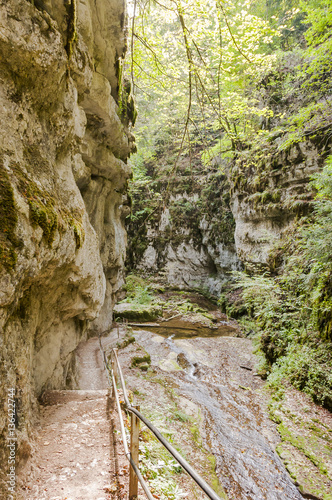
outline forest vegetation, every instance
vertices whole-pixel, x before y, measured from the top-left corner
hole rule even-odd
[[[278,388],[283,379],[311,395],[316,402],[332,410],[332,235],[332,162],[331,149],[332,123],[331,81],[332,73],[332,0],[161,0],[136,0],[131,7],[130,56],[121,71],[123,101],[133,90],[139,111],[135,129],[138,151],[131,159],[134,174],[131,189],[133,207],[129,228],[133,238],[129,251],[129,268],[135,268],[135,253],[144,253],[146,225],[166,204],[174,191],[188,189],[192,172],[206,174],[206,182],[196,206],[189,202],[172,205],[174,214],[181,223],[188,217],[196,218],[197,210],[214,210],[213,202],[221,181],[226,195],[219,213],[223,214],[215,229],[215,238],[233,239],[234,223],[228,202],[235,192],[249,195],[256,210],[274,206],[281,212],[291,210],[294,215],[293,223],[274,244],[267,263],[261,266],[244,262],[242,272],[234,272],[219,299],[223,309],[230,315],[242,312],[242,323],[255,341],[262,358],[261,373],[267,375],[269,384]],[[318,170],[297,198],[281,201],[280,188],[271,192],[267,187],[269,176],[277,169],[287,170],[287,165],[280,166],[284,154],[307,140],[319,150]],[[122,113],[133,113],[130,102]],[[177,175],[182,168],[187,177]],[[238,293],[234,303],[234,287]]]

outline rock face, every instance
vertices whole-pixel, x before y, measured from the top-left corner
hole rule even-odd
[[[312,132],[306,139],[283,150],[281,145],[285,138],[280,136],[265,145],[263,152],[248,148],[239,159],[219,161],[219,165],[203,168],[198,150],[190,167],[188,158],[183,158],[175,174],[170,180],[167,173],[167,155],[163,151],[152,164],[146,165],[150,180],[135,184],[133,195],[133,216],[129,226],[130,239],[128,253],[128,268],[141,271],[150,275],[156,273],[159,281],[162,276],[167,284],[181,288],[200,288],[218,296],[230,277],[230,272],[241,269],[241,264],[249,268],[274,269],[280,265],[273,256],[274,249],[298,219],[311,213],[314,194],[310,181],[313,174],[321,169],[331,148],[330,128],[321,128]],[[167,189],[173,194],[167,195]]]
[[[59,0],[1,0],[0,5],[0,103],[1,107],[0,138],[0,357],[1,398],[0,417],[0,468],[4,490],[8,464],[8,454],[4,445],[8,432],[7,394],[11,388],[15,391],[16,460],[18,466],[30,453],[29,438],[38,395],[46,388],[62,388],[75,382],[74,350],[88,328],[95,332],[107,329],[111,321],[114,296],[121,284],[126,242],[124,219],[129,212],[126,189],[130,171],[126,161],[133,146],[133,137],[118,116],[119,74],[125,50],[125,8],[123,0],[73,0],[66,2]]]
[[[149,274],[158,274],[158,281],[162,276],[167,284],[178,288],[203,289],[218,296],[223,283],[229,279],[229,271],[238,269],[240,264],[236,254],[234,238],[234,220],[230,209],[229,186],[226,176],[217,168],[212,167],[206,172],[201,162],[199,149],[189,165],[189,158],[184,158],[180,164],[175,175],[169,180],[167,173],[167,157],[161,155],[153,165],[149,165],[150,182],[141,184],[136,183],[133,193],[133,216],[129,226],[128,267]],[[167,197],[167,188],[171,194]]]
[[[268,150],[264,161],[254,163],[251,158],[244,160],[232,168],[229,175],[231,186],[231,201],[232,211],[235,221],[235,241],[237,254],[245,265],[272,266],[278,263],[271,262],[271,252],[273,248],[297,219],[310,213],[314,193],[310,182],[312,175],[321,169],[330,150],[332,144],[329,130],[322,129],[312,134],[312,138],[293,145],[285,151],[278,152],[279,138],[275,140],[272,147]]]
[[[195,238],[193,228],[189,217],[188,223],[176,228],[177,223],[172,220],[169,209],[165,209],[160,215],[159,226],[156,231],[149,224],[147,235],[149,244],[136,268],[145,271],[158,271],[158,266],[162,263],[162,272],[169,284],[181,288],[204,288],[212,293],[218,293],[223,282],[227,280],[227,271],[237,269],[238,261],[233,244],[226,244],[221,241],[215,241],[212,232],[211,221],[202,213],[197,205],[199,201],[197,196],[183,197],[179,196],[175,199],[171,197],[170,202],[171,210],[173,201],[191,203],[196,207],[195,214],[197,218],[195,222],[200,237]],[[175,226],[176,234],[167,243],[163,249],[159,244],[160,235],[165,237],[167,230],[171,230]],[[176,237],[183,236],[184,241],[177,244]]]

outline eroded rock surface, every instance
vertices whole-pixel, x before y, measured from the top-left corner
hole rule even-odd
[[[73,353],[87,328],[96,332],[108,329],[115,294],[121,284],[126,242],[126,235],[123,222],[128,210],[126,188],[130,170],[126,162],[133,145],[133,137],[118,116],[118,75],[125,49],[125,8],[123,0],[82,1],[63,2],[59,0],[35,1],[34,5],[27,0],[1,0],[0,5],[0,100],[2,118],[0,124],[0,347],[1,354],[0,469],[6,481],[7,453],[3,445],[8,434],[7,391],[15,388],[17,446],[16,451],[17,464],[24,462],[30,451],[31,422],[36,411],[36,397],[45,389],[59,389],[75,384],[75,365]]]
[[[253,166],[250,161],[245,161],[234,167],[230,174],[232,195],[231,205],[236,227],[234,235],[237,254],[242,263],[263,266],[269,263],[271,251],[299,217],[310,213],[310,205],[314,197],[314,190],[310,183],[312,176],[322,168],[331,145],[331,140],[327,130],[318,130],[313,139],[304,140],[289,147],[287,151],[276,152],[272,151],[267,152],[265,161]],[[277,149],[280,142],[278,138],[274,141],[273,149]]]
[[[128,228],[129,240],[127,265],[129,269],[138,270],[147,274],[158,273],[158,280],[181,289],[204,289],[216,295],[220,293],[223,284],[229,280],[229,272],[240,269],[240,262],[237,256],[234,239],[235,222],[231,212],[228,179],[217,164],[205,169],[201,161],[201,151],[197,149],[191,161],[187,156],[181,159],[175,173],[169,174],[169,161],[170,151],[161,151],[156,161],[147,164],[147,183],[136,182],[132,191],[133,199],[133,216]]]

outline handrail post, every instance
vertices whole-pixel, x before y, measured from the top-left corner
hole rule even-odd
[[[116,385],[117,387],[118,385],[118,368],[116,358],[118,350],[119,349],[115,348],[112,350],[115,352],[116,356],[113,356],[112,359],[112,368]]]
[[[132,459],[138,466],[139,463],[139,432],[140,420],[135,414],[131,413],[131,432],[130,451]],[[136,500],[138,493],[138,479],[136,474],[132,466],[130,466],[129,496],[129,500]],[[140,406],[134,406],[139,412]]]

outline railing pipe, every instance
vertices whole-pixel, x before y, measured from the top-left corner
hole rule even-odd
[[[116,383],[114,375],[113,370],[110,370],[104,351],[103,352],[100,336],[99,339],[100,348],[106,371],[107,376],[110,386],[113,387],[116,404],[119,417],[122,439],[126,457],[130,463],[148,499],[149,500],[154,500],[154,498],[149,490],[147,485],[136,464],[132,458],[131,453],[129,452],[124,425],[119,398],[118,396]]]
[[[151,431],[155,436],[171,454],[176,460],[186,471],[207,495],[211,500],[221,500],[219,496],[215,492],[196,472],[189,464],[162,435],[158,430],[158,429],[154,427],[152,423],[147,419],[135,408],[131,406],[126,391],[124,379],[121,368],[116,351],[113,349],[113,353],[116,360],[118,372],[123,392],[126,408],[130,412],[135,414]]]

